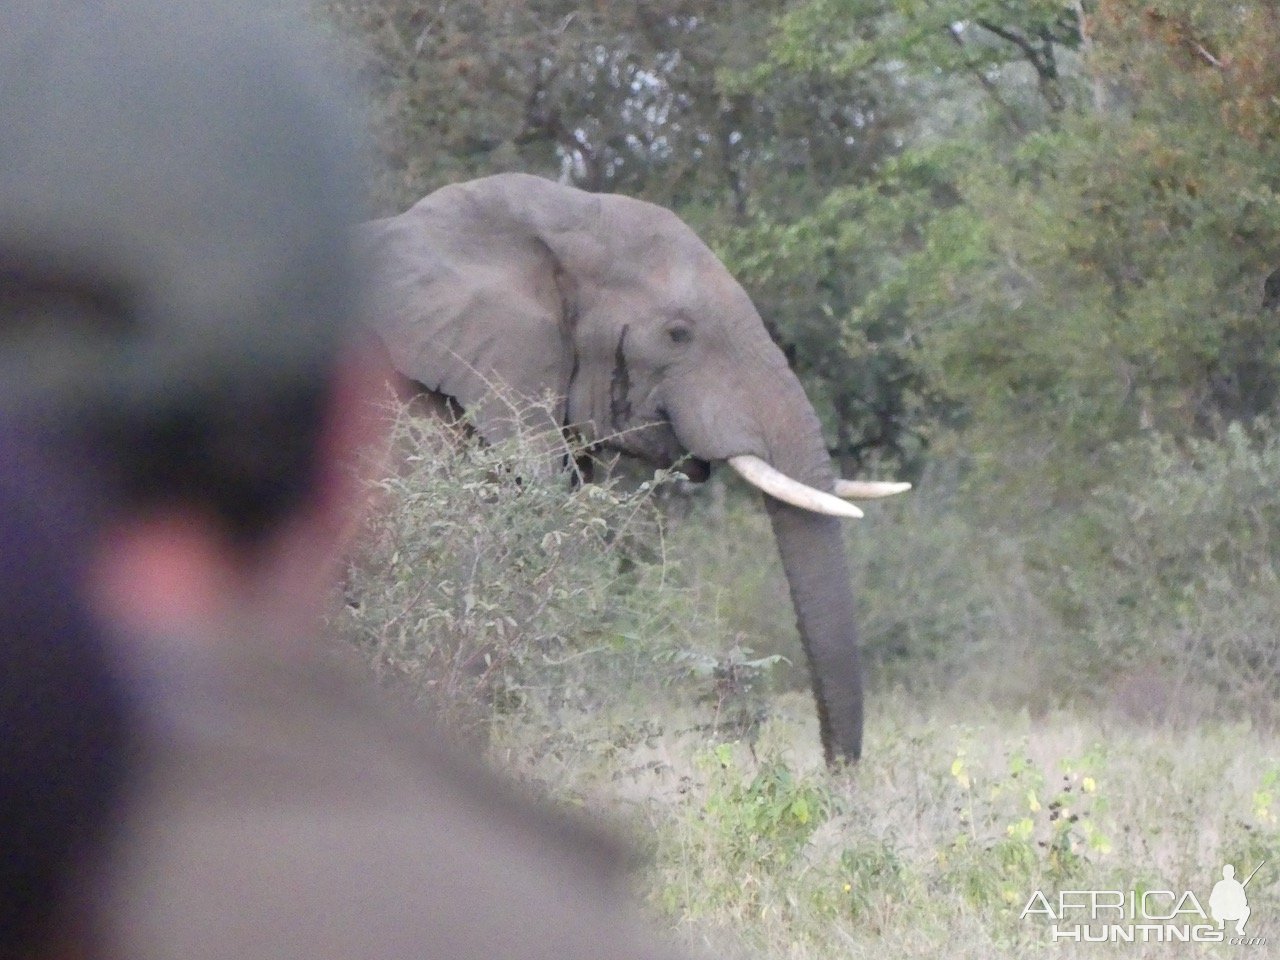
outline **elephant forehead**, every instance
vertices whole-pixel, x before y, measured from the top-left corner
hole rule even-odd
[[[701,276],[707,273],[710,265],[701,258],[680,255],[681,251],[668,250],[657,260],[650,278],[664,294],[664,298],[674,304],[688,304],[697,300],[701,289],[705,286],[705,281],[701,281]]]
[[[651,304],[695,311],[703,304],[723,307],[735,291],[740,289],[726,269],[705,247],[674,243],[667,243],[616,253],[610,257],[603,286],[647,300]]]

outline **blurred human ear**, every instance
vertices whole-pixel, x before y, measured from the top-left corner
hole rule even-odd
[[[238,566],[232,545],[213,518],[183,507],[160,508],[109,523],[99,534],[87,568],[87,594],[95,610],[125,643],[160,638],[170,645],[195,640],[220,628],[237,590]]]

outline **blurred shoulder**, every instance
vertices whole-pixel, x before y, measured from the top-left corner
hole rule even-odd
[[[109,919],[109,941],[120,956],[327,957],[331,956],[572,957],[660,957],[669,955],[628,906],[625,849],[602,831],[531,800],[490,772],[460,756],[445,737],[402,706],[389,705],[356,668],[316,658],[304,663],[247,657],[224,667],[216,681],[189,697],[190,715],[156,725],[150,770],[140,784],[102,885],[98,915]],[[424,955],[422,943],[440,945]]]

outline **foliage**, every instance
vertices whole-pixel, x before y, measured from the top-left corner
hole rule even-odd
[[[621,190],[674,206],[714,206],[744,212],[760,186],[782,169],[818,171],[848,159],[847,133],[855,121],[820,78],[789,78],[767,98],[733,84],[729,76],[763,57],[771,22],[786,4],[674,0],[583,5],[557,0],[505,4],[479,0],[428,7],[405,0],[379,0],[369,3],[316,0],[322,16],[359,42],[351,46],[353,59],[381,110],[374,129],[387,174],[381,196],[383,203],[402,204],[447,181],[509,169],[566,177],[592,190]]]
[[[1268,268],[1260,253],[1274,243],[1272,186],[1255,175],[1256,161],[1234,149],[1196,151],[1191,129],[1139,129],[1092,117],[1076,127],[1030,139],[1017,151],[1009,168],[971,172],[965,186],[969,207],[983,207],[980,227],[966,214],[980,245],[976,256],[960,248],[971,269],[949,290],[926,291],[912,306],[918,317],[945,315],[924,338],[929,365],[940,389],[965,403],[972,427],[969,435],[993,465],[1031,466],[1013,451],[1035,449],[1042,468],[1024,473],[1024,480],[1069,503],[1100,479],[1101,452],[1108,443],[1157,429],[1181,437],[1210,435],[1228,421],[1247,421],[1271,409],[1275,401],[1276,327],[1260,307],[1260,277]],[[937,227],[950,237],[955,227],[944,218]],[[940,267],[926,246],[927,270]],[[942,249],[953,260],[953,244]]]
[[[460,439],[456,428],[437,420],[415,418],[397,406],[388,412],[394,419],[395,471],[373,485],[376,507],[350,565],[338,627],[388,681],[405,686],[443,718],[463,727],[485,722],[494,710],[582,708],[607,695],[584,680],[593,671],[627,670],[629,633],[638,622],[651,622],[663,607],[642,575],[654,567],[660,583],[662,531],[651,497],[652,482],[627,491],[615,482],[570,485],[570,476],[547,467],[547,438],[526,431],[492,447]],[[567,456],[577,453],[553,438]]]
[[[845,76],[891,65],[924,96],[899,155],[866,174],[852,196],[842,187],[827,196],[847,216],[845,231],[837,230],[827,205],[788,225],[786,235],[822,236],[825,256],[837,263],[842,292],[819,306],[842,327],[849,356],[893,357],[917,402],[897,406],[926,438],[937,425],[964,423],[974,463],[986,483],[1017,475],[1012,492],[1033,505],[1079,497],[1099,480],[1099,453],[1107,444],[1153,428],[1183,436],[1211,434],[1227,422],[1248,420],[1274,407],[1278,336],[1270,313],[1261,309],[1261,280],[1275,263],[1277,166],[1264,129],[1271,96],[1256,66],[1258,45],[1277,28],[1262,4],[1102,4],[963,2],[933,3],[816,0],[799,6],[783,23],[778,60]],[[758,258],[797,276],[808,276],[788,244],[761,244]],[[876,384],[865,370],[847,365],[834,375]],[[1246,115],[1264,125],[1247,135],[1239,119]]]
[[[709,829],[719,833],[728,868],[743,874],[762,868],[769,869],[784,866],[792,861],[820,823],[828,818],[834,802],[829,792],[820,782],[798,778],[782,763],[765,763],[746,781],[737,770],[732,749],[723,744],[713,750],[706,761],[713,766],[712,783],[704,809]]]
[[[1166,435],[1146,438],[1112,448],[1108,456],[1115,480],[1103,488],[1057,543],[1069,552],[1054,559],[1061,574],[1050,579],[1065,617],[1083,626],[1093,640],[1089,667],[1101,676],[1116,670],[1159,665],[1175,679],[1212,690],[1216,710],[1235,710],[1262,720],[1274,717],[1274,705],[1280,693],[1280,654],[1274,639],[1280,626],[1275,584],[1280,581],[1280,546],[1274,536],[1280,517],[1274,493],[1280,450],[1268,430],[1259,437],[1234,424],[1220,440],[1190,439],[1178,444]]]

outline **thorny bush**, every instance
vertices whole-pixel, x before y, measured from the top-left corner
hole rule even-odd
[[[663,534],[651,492],[664,476],[627,490],[619,482],[585,483],[570,465],[587,452],[558,437],[517,429],[510,440],[490,445],[465,436],[458,426],[412,416],[405,408],[395,408],[391,462],[383,477],[371,484],[375,507],[348,567],[343,606],[337,616],[339,632],[364,653],[384,681],[403,686],[440,718],[475,733],[495,714],[528,707],[534,699],[551,711],[571,701],[580,708],[594,695],[583,671],[628,655],[626,622],[642,572],[660,560]]]

